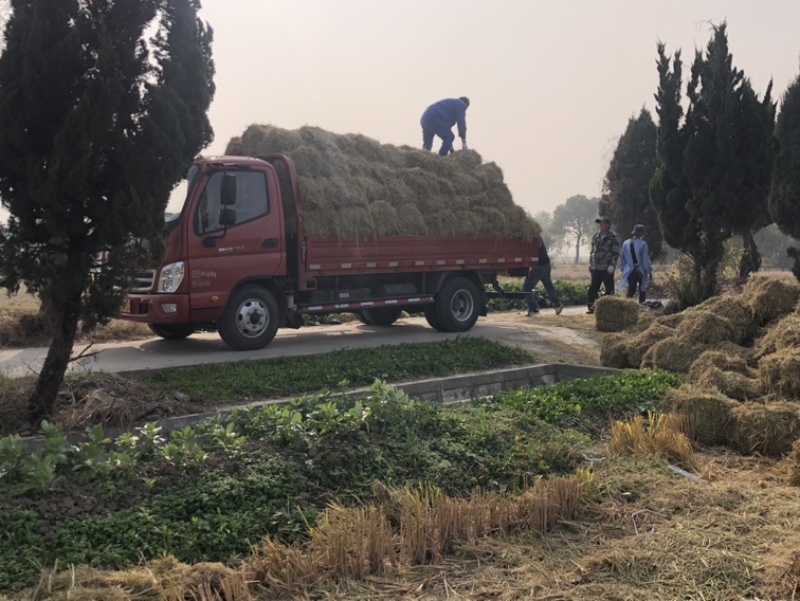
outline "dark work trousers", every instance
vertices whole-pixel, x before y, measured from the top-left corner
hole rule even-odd
[[[646,300],[646,290],[642,290],[641,287],[643,277],[638,269],[634,269],[628,276],[627,285],[627,298],[633,298],[638,288],[639,295],[639,302],[643,304]]]
[[[599,295],[599,291],[602,284],[605,288],[604,295],[614,294],[614,274],[608,274],[607,269],[594,269],[590,271],[591,277],[591,283],[588,292],[587,304],[590,311],[594,309],[594,305]]]
[[[435,115],[431,115],[426,112],[421,119],[421,124],[423,132],[423,149],[431,151],[435,135],[442,139],[442,145],[438,154],[441,156],[447,156],[453,149],[453,144],[455,137],[452,131],[452,127]]]

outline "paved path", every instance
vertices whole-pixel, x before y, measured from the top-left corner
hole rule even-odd
[[[215,333],[201,333],[180,341],[168,341],[157,338],[141,341],[95,345],[91,350],[98,353],[90,358],[71,364],[71,370],[116,372],[133,371],[210,363],[230,362],[325,353],[348,348],[368,348],[391,344],[430,342],[453,338],[459,335],[438,332],[429,327],[423,318],[400,319],[393,327],[373,327],[357,323],[309,327],[298,330],[282,329],[270,345],[261,350],[237,352],[229,349]],[[479,336],[505,341],[533,352],[547,350],[547,340],[554,340],[579,345],[594,345],[594,342],[567,328],[540,326],[535,317],[520,323],[519,313],[497,313],[480,319],[474,328],[461,336]],[[0,373],[13,377],[38,373],[47,352],[46,348],[0,350]],[[564,314],[584,314],[585,308],[571,307],[564,310]],[[84,347],[76,346],[76,353]]]

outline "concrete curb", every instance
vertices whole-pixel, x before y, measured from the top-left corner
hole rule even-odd
[[[554,384],[558,382],[601,376],[611,375],[621,370],[566,364],[541,364],[532,366],[503,369],[393,384],[411,397],[438,403],[450,403],[463,402],[471,399],[490,396],[508,390]],[[163,434],[202,423],[215,416],[228,415],[237,409],[245,409],[271,404],[285,404],[298,397],[254,401],[240,404],[222,405],[211,411],[188,415],[165,418],[156,421]],[[24,437],[21,442],[30,453],[42,447],[42,439],[38,437]],[[346,396],[360,396],[369,392],[370,387],[361,387],[342,392]],[[130,430],[120,428],[107,428],[105,434],[113,439]],[[70,433],[67,438],[74,444],[84,439],[83,433]]]

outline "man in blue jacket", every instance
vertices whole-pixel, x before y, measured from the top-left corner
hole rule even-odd
[[[653,268],[649,254],[649,249],[647,243],[644,239],[647,230],[644,225],[638,224],[633,228],[632,237],[623,243],[620,255],[621,261],[622,278],[617,289],[627,288],[627,298],[633,298],[638,288],[640,304],[645,302],[649,282],[652,278]]]
[[[423,134],[423,150],[432,150],[434,135],[442,138],[442,145],[438,154],[443,157],[453,152],[453,142],[455,138],[452,129],[453,125],[458,125],[458,134],[462,141],[462,149],[467,151],[466,134],[467,130],[465,116],[470,103],[468,97],[461,97],[441,100],[429,106],[423,114],[420,121]]]

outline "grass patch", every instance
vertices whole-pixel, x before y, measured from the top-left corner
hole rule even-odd
[[[477,337],[460,337],[455,339],[432,343],[419,343],[395,345],[369,349],[353,349],[337,351],[323,355],[281,358],[262,361],[206,365],[169,369],[147,377],[144,382],[155,389],[168,393],[179,391],[198,401],[204,402],[227,401],[235,399],[272,398],[315,392],[321,389],[333,389],[343,386],[361,386],[370,384],[377,378],[394,383],[412,378],[441,377],[462,373],[530,364],[533,358],[525,351],[509,347],[497,342]]]
[[[50,426],[44,450],[27,457],[11,437],[0,439],[0,483],[0,590],[20,589],[35,584],[42,566],[73,564],[106,569],[124,569],[169,553],[186,562],[215,561],[235,563],[266,537],[286,543],[305,540],[330,502],[352,505],[375,498],[375,480],[392,487],[435,485],[454,497],[467,497],[475,488],[494,492],[520,491],[539,477],[571,473],[583,462],[582,451],[592,444],[587,434],[558,424],[571,411],[553,411],[541,415],[527,405],[487,400],[446,406],[415,401],[390,386],[377,382],[369,395],[355,399],[327,393],[303,398],[282,407],[271,405],[234,412],[229,418],[172,433],[168,440],[151,427],[111,443],[96,429],[87,442],[72,447]],[[609,378],[612,390],[629,390],[628,399],[646,399],[659,390],[643,380],[631,380],[631,373]],[[595,379],[593,386],[605,389],[603,381]]]

